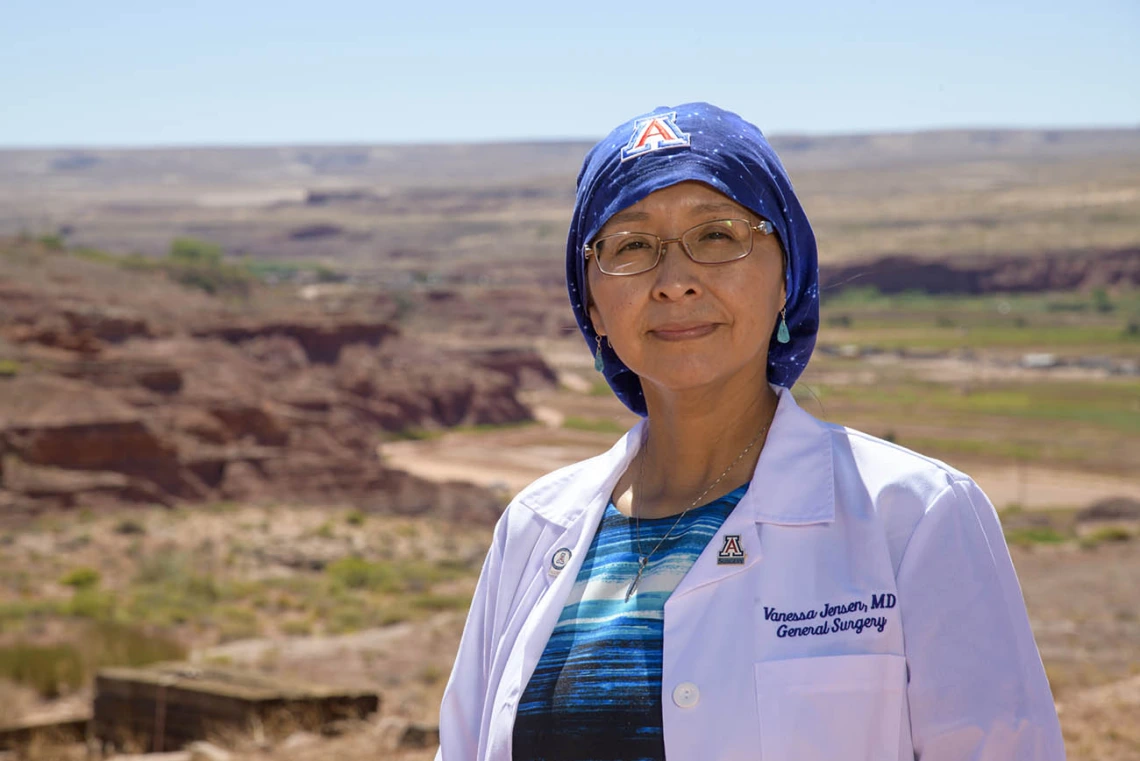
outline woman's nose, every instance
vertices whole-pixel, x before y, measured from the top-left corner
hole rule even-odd
[[[663,242],[658,264],[654,271],[655,276],[654,291],[658,297],[671,300],[699,292],[699,280],[697,270],[700,266],[688,256],[679,240],[668,240]]]

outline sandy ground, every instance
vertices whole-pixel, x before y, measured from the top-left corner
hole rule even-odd
[[[1019,504],[1027,508],[1045,508],[1055,506],[1084,506],[1099,500],[1112,497],[1127,497],[1140,500],[1140,478],[1130,479],[1078,471],[1027,466],[1001,467],[978,465],[963,466],[986,492],[995,505]]]

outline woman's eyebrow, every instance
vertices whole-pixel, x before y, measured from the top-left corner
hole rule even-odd
[[[622,211],[613,215],[607,223],[608,224],[616,222],[641,221],[646,221],[650,219],[649,213],[638,211]]]
[[[738,208],[735,204],[724,202],[705,202],[697,205],[691,208],[689,214],[703,214],[713,212],[730,211],[737,212]]]
[[[690,208],[687,213],[691,215],[695,215],[726,211],[739,212],[739,208],[735,204],[728,202],[705,202]],[[614,214],[606,224],[636,221],[647,221],[651,219],[651,215],[645,212],[627,210]]]

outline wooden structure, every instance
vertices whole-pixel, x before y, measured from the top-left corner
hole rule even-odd
[[[166,663],[143,668],[106,668],[96,674],[92,733],[103,745],[157,752],[177,749],[192,741],[248,733],[277,738],[297,730],[317,732],[332,722],[347,719],[361,719],[379,710],[378,694],[290,684],[249,672],[226,668],[193,666],[182,663]]]

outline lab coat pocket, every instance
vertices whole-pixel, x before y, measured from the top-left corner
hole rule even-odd
[[[762,755],[765,761],[898,761],[906,671],[905,656],[886,654],[859,654],[798,658],[755,663]]]

